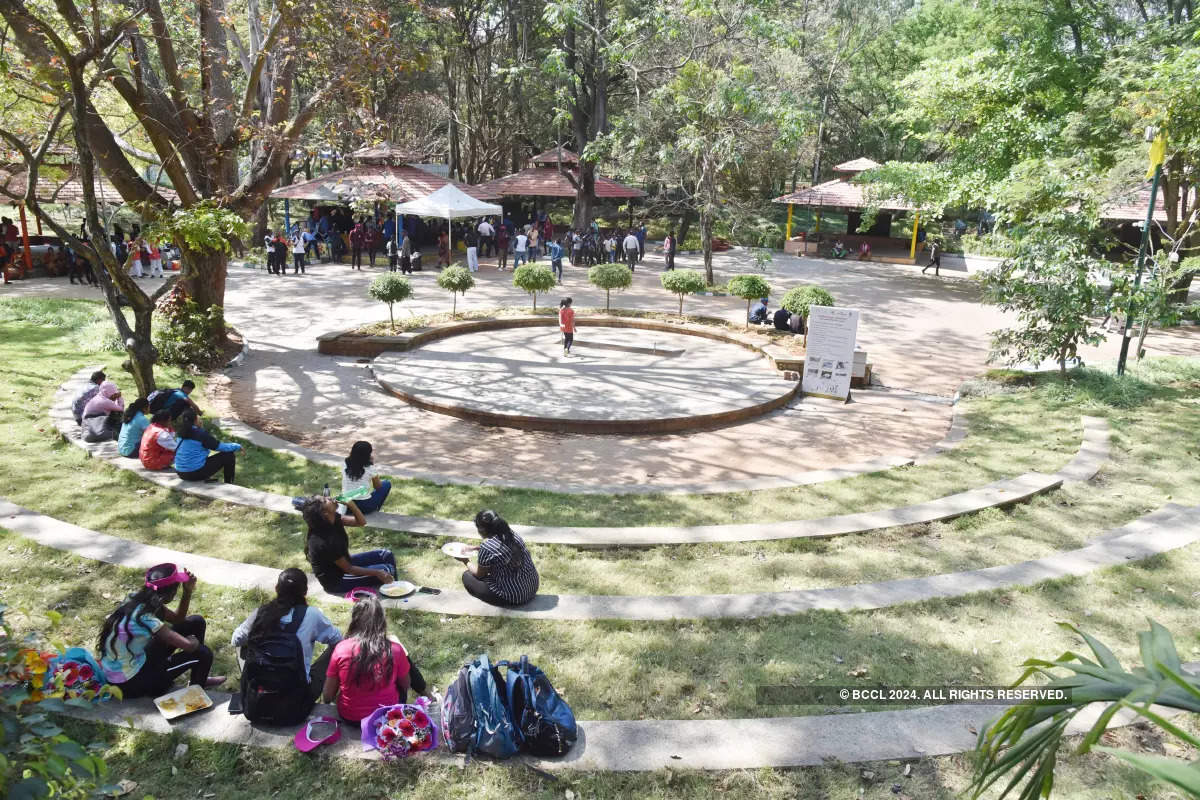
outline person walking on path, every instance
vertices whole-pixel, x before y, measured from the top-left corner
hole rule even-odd
[[[932,266],[935,270],[935,277],[940,277],[940,264],[941,254],[939,245],[936,241],[930,240],[929,244],[930,260],[921,271],[923,275]]]
[[[539,235],[537,227],[533,226],[528,234],[528,253],[530,262],[536,262],[539,254]]]
[[[502,225],[496,230],[497,266],[498,270],[503,270],[507,267],[508,257],[509,235],[506,227]]]
[[[301,235],[296,234],[292,242],[292,249],[294,265],[293,275],[305,272],[305,243]]]
[[[666,270],[674,270],[674,260],[676,245],[676,238],[675,233],[672,229],[668,234],[664,241],[664,253],[666,266],[665,267]]]
[[[407,232],[404,230],[402,243],[400,249],[400,268],[402,273],[407,274],[412,274],[412,257],[413,249],[411,240]]]
[[[638,260],[640,264],[644,261],[645,251],[645,245],[647,230],[645,224],[642,223],[636,233],[639,246],[639,256]]]
[[[623,246],[629,268],[633,272],[638,261],[639,247],[637,238],[633,230],[630,230],[624,239]]]
[[[440,269],[443,265],[448,267],[450,263],[448,236],[445,231],[441,231],[438,236],[438,266]]]
[[[548,253],[551,263],[551,267],[556,276],[558,284],[562,284],[563,272],[562,258],[563,248],[560,241],[551,241],[548,245]]]
[[[558,314],[564,349],[564,357],[569,357],[575,330],[575,313],[572,307],[573,301],[572,297],[565,297],[560,300],[560,308]]]
[[[468,267],[471,273],[477,272],[479,267],[478,256],[478,234],[469,231],[466,238],[466,254]]]
[[[515,239],[515,246],[512,267],[515,270],[522,262],[527,260],[527,250],[528,236],[523,232],[518,232]]]
[[[494,229],[487,219],[483,217],[476,228],[479,235],[479,244],[480,254],[484,257],[488,257],[494,248],[494,238],[495,233]]]
[[[365,242],[365,231],[362,223],[358,223],[351,231],[349,235],[352,257],[352,269],[362,270],[362,259]]]

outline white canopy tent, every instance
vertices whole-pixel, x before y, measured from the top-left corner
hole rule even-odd
[[[446,184],[425,197],[396,205],[395,211],[397,215],[411,214],[417,216],[446,218],[448,223],[448,242],[449,252],[453,253],[453,246],[451,220],[455,218],[474,217],[503,214],[502,206],[479,200],[464,192],[453,184]]]

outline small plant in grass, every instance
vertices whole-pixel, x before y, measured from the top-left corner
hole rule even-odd
[[[728,289],[731,294],[745,299],[747,304],[746,318],[745,323],[747,328],[751,302],[755,299],[769,297],[771,287],[765,279],[757,275],[741,274],[730,279],[728,283]]]
[[[632,272],[625,264],[607,263],[591,267],[588,272],[588,281],[594,285],[605,290],[606,294],[606,313],[610,307],[609,299],[611,290],[615,289],[619,290],[630,286],[632,281]]]
[[[475,286],[474,278],[466,268],[459,266],[453,266],[443,270],[437,277],[437,285],[445,290],[450,291],[453,297],[452,308],[452,317],[456,317],[456,303],[457,295],[461,293],[465,296],[466,292]]]
[[[1150,708],[1153,704],[1195,713],[1200,712],[1200,677],[1185,672],[1169,630],[1150,620],[1150,630],[1137,634],[1144,665],[1127,671],[1108,647],[1069,623],[1059,625],[1084,639],[1095,660],[1069,652],[1052,661],[1034,658],[1024,661],[1025,670],[1017,685],[1036,675],[1050,680],[1039,689],[1066,691],[1067,699],[1035,699],[1010,707],[989,727],[979,731],[973,780],[968,789],[970,798],[979,798],[1001,779],[1009,779],[999,798],[1005,798],[1024,781],[1019,797],[1023,800],[1051,797],[1058,754],[1067,726],[1092,702],[1107,703],[1075,752],[1086,753],[1094,747],[1196,798],[1200,796],[1200,772],[1194,763],[1097,745],[1117,711],[1134,712],[1192,748],[1200,748],[1200,740]]]
[[[799,315],[807,321],[809,314],[809,309],[811,305],[824,306],[834,306],[836,301],[828,291],[818,286],[800,286],[787,291],[781,301],[782,307],[791,312]]]
[[[513,285],[531,294],[533,299],[533,310],[536,310],[537,293],[546,292],[554,288],[557,282],[554,274],[548,267],[534,264],[528,264],[518,267],[513,273]]]
[[[410,281],[394,273],[384,273],[372,280],[367,293],[373,298],[387,304],[389,309],[389,317],[392,331],[395,331],[393,308],[394,304],[408,299],[412,294],[412,287]]]
[[[664,272],[660,275],[660,280],[664,289],[679,296],[679,316],[683,317],[683,303],[685,295],[704,291],[707,287],[705,275],[695,270],[673,270]]]

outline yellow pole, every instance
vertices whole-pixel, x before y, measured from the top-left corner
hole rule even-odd
[[[910,251],[910,258],[915,262],[917,239],[917,234],[919,226],[919,222],[920,218],[919,211],[916,211],[914,217],[913,230]]]
[[[793,213],[794,204],[788,203],[788,210],[787,223],[785,237],[785,241],[790,241],[791,237]]]

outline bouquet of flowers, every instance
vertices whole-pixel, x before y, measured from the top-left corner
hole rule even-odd
[[[429,700],[421,696],[412,704],[403,704],[381,707],[361,722],[364,749],[378,749],[385,760],[393,760],[436,748],[439,741],[438,728],[428,714]]]
[[[53,692],[46,679],[50,664],[55,658],[57,654],[32,648],[20,648],[16,654],[16,658],[10,661],[0,679],[0,688],[9,688],[24,685],[29,687],[29,700],[36,703]]]
[[[45,690],[48,694],[68,700],[74,699],[91,700],[107,698],[109,688],[89,655],[77,648],[73,648],[50,663],[50,671]]]

